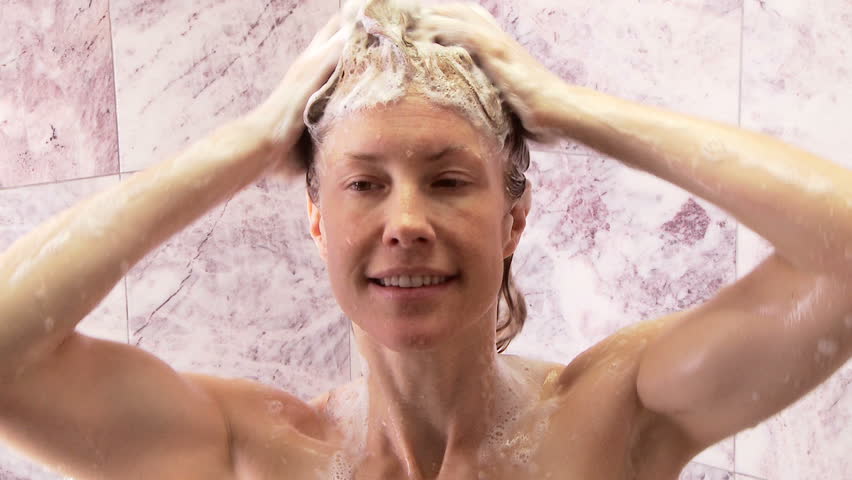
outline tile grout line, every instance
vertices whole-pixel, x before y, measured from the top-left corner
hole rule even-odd
[[[741,19],[739,49],[739,77],[738,100],[737,105],[738,109],[737,126],[742,128],[742,109],[744,45],[745,0],[741,1]],[[735,277],[735,281],[739,279],[741,271],[739,267],[738,256],[740,248],[741,236],[741,226],[738,220],[735,225],[735,253],[734,257]],[[737,456],[737,432],[733,436],[733,472],[734,476],[738,475]]]
[[[117,102],[116,67],[116,53],[113,38],[113,31],[111,11],[111,6],[112,0],[107,0],[107,17],[109,29],[109,37],[111,56],[112,69],[113,99],[112,107],[115,130],[115,142],[118,171],[116,174],[120,183],[121,180],[121,158],[119,136],[119,128],[117,119],[118,115]],[[125,305],[125,335],[127,344],[130,344],[129,304],[127,285],[127,272],[124,272],[122,279],[124,289]]]

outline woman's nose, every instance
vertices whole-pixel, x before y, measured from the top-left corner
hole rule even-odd
[[[428,207],[422,197],[412,188],[399,190],[387,198],[386,218],[383,241],[387,246],[400,246],[406,248],[421,244],[430,244],[434,239],[434,232],[429,221]]]

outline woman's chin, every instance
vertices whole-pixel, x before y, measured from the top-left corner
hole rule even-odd
[[[368,334],[376,341],[390,350],[397,352],[413,352],[428,351],[445,342],[449,333],[446,328],[440,328],[440,325],[430,325],[422,323],[415,325],[389,322],[380,326],[375,326],[375,329],[367,329]]]

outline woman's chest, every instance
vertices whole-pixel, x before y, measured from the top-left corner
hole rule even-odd
[[[631,437],[631,421],[622,414],[615,415],[607,401],[589,399],[577,405],[562,405],[560,410],[531,413],[491,429],[477,448],[450,454],[431,469],[410,466],[395,456],[378,454],[365,447],[317,442],[313,439],[293,437],[278,445],[274,441],[265,446],[239,478],[258,480],[286,478],[297,479],[405,480],[426,479],[450,480],[469,479],[479,480],[568,479],[588,478],[621,480],[637,478],[630,463]],[[611,411],[607,414],[613,421],[600,421],[606,409]]]

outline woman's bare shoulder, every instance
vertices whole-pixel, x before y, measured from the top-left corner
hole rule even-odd
[[[618,330],[590,346],[572,359],[567,363],[560,377],[559,382],[562,386],[567,386],[575,382],[579,378],[586,375],[596,375],[600,368],[604,368],[610,373],[617,371],[623,372],[625,379],[638,373],[638,369],[644,352],[652,342],[672,328],[681,317],[676,313],[645,321],[633,323]]]
[[[316,408],[310,402],[306,402],[296,396],[277,387],[267,385],[257,381],[239,378],[225,378],[193,373],[184,373],[183,376],[215,398],[228,421],[232,436],[237,440],[249,432],[256,432],[263,426],[279,427],[286,425],[308,437],[322,438],[325,432]]]

